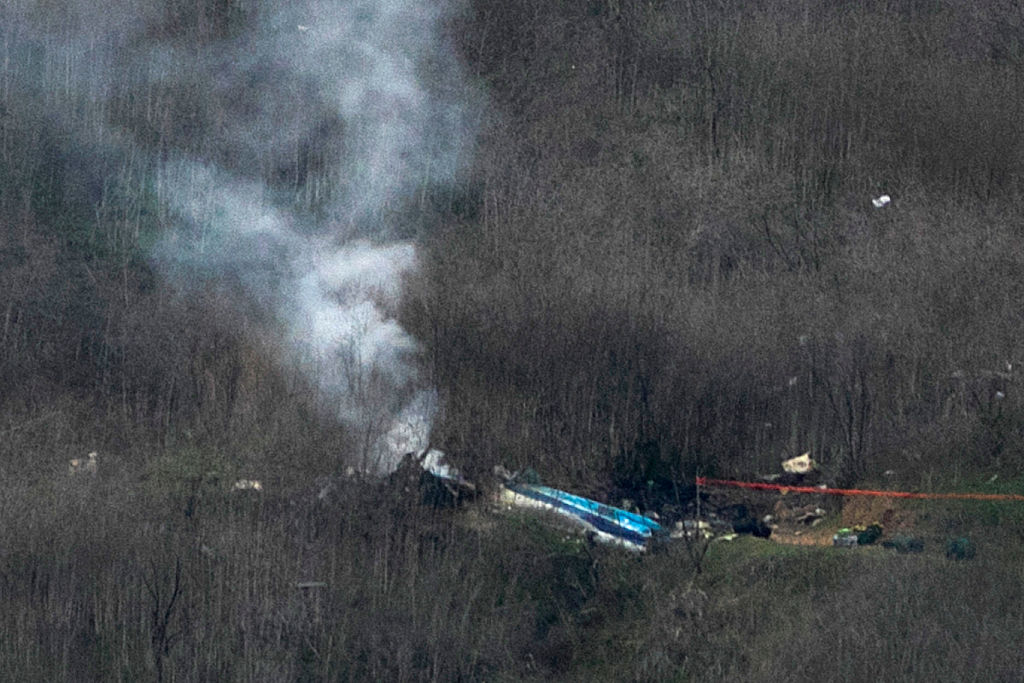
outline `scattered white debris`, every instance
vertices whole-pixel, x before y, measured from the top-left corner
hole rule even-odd
[[[877,208],[883,208],[891,202],[891,196],[882,194],[881,196],[872,199],[872,204]]]
[[[1004,399],[1006,394],[1002,391],[996,391],[994,396],[995,400],[999,401]]]
[[[816,527],[822,520],[826,514],[825,510],[819,507],[815,507],[812,509],[807,509],[800,512],[795,518],[795,522]]]
[[[69,460],[69,475],[87,474],[94,475],[98,472],[98,453],[94,451],[88,454],[87,459],[81,458],[77,458]]]
[[[701,520],[687,520],[676,521],[673,529],[670,533],[670,537],[674,539],[679,539],[686,538],[693,539],[699,536],[705,540],[711,539],[714,535],[711,525],[707,521]]]
[[[235,490],[248,490],[261,491],[263,490],[262,483],[258,480],[254,480],[242,479],[244,480],[239,480],[234,483],[232,489]]]
[[[310,30],[310,26],[306,25],[297,25],[297,29],[301,32],[305,32]]]

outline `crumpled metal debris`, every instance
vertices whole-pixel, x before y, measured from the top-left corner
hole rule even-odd
[[[810,456],[810,452],[806,452],[800,456],[783,461],[782,466],[784,472],[791,474],[807,474],[818,469],[818,465]]]

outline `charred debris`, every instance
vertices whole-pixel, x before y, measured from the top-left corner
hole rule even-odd
[[[494,469],[492,480],[485,482],[468,481],[460,470],[451,464],[443,451],[429,447],[421,451],[406,454],[388,478],[389,487],[406,502],[434,508],[458,508],[469,505],[483,507],[499,513],[517,509],[536,512],[555,524],[566,526],[593,541],[637,552],[645,552],[681,539],[732,539],[738,534],[749,534],[766,538],[772,533],[768,523],[746,503],[719,502],[693,484],[674,486],[670,496],[662,496],[653,503],[657,506],[640,510],[633,501],[647,496],[624,497],[615,505],[544,485],[538,473],[530,468],[515,473],[499,466]]]

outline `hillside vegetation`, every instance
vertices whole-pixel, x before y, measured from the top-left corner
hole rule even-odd
[[[449,438],[470,453],[493,453],[564,469],[569,480],[612,474],[650,478],[705,471],[743,471],[775,467],[780,456],[811,450],[843,481],[885,470],[1020,467],[1019,395],[1005,389],[1018,348],[1021,250],[1017,247],[1021,182],[1020,15],[993,2],[966,9],[951,3],[743,3],[591,3],[574,11],[510,2],[501,12],[478,10],[462,30],[482,37],[463,50],[501,112],[476,154],[477,203],[426,239],[433,260],[413,298],[423,300],[415,328],[427,343],[452,409]],[[886,192],[894,204],[879,212],[869,201]]]
[[[321,227],[347,148],[346,128],[298,87],[286,92],[318,124],[259,150],[225,143],[232,124],[243,128],[265,97],[287,90],[274,74],[206,98],[201,74],[153,81],[139,55],[155,48],[197,53],[247,32],[272,2],[122,0],[127,38],[112,56],[96,47],[112,30],[70,4],[16,0],[0,6],[0,481],[5,482],[0,547],[0,659],[18,680],[137,680],[143,671],[165,680],[669,679],[846,679],[1006,680],[1019,675],[1022,622],[1006,608],[1020,601],[1016,533],[1002,554],[955,566],[932,558],[781,554],[746,545],[696,581],[679,556],[636,559],[593,553],[526,525],[479,533],[444,513],[423,513],[354,492],[345,502],[316,507],[316,480],[356,464],[368,437],[338,421],[328,398],[281,355],[264,310],[229,276],[183,284],[155,264],[154,249],[175,227],[160,163],[184,155],[264,185],[277,203]],[[415,242],[421,267],[405,279],[397,319],[420,343],[417,360],[444,405],[431,440],[476,477],[497,465],[535,468],[556,485],[595,495],[641,487],[668,490],[698,473],[727,476],[775,470],[780,459],[810,450],[836,484],[863,484],[892,469],[906,487],[954,485],[1016,475],[1024,464],[1024,395],[1019,390],[1024,284],[1024,12],[1015,3],[888,0],[783,2],[467,0],[443,24],[467,78],[455,83],[426,69],[419,76],[474,103],[465,166],[453,183],[423,175],[403,181],[415,190],[348,230],[365,238]],[[241,503],[222,494],[235,476],[261,478],[274,493]],[[66,477],[67,460],[100,452],[100,476],[83,487]],[[797,660],[783,657],[789,637],[832,651]],[[798,608],[776,604],[798,575],[810,575]],[[292,583],[313,578],[329,583],[325,593],[295,593]],[[688,600],[699,591],[710,603],[699,610],[664,600]],[[885,605],[881,617],[859,597],[872,592]],[[954,531],[971,524],[954,511],[943,524]],[[883,193],[893,198],[883,210],[870,202]]]

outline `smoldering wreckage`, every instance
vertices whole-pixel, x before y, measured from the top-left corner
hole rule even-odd
[[[721,494],[699,486],[704,477],[698,477],[693,485],[675,488],[675,502],[642,512],[627,498],[618,507],[542,484],[539,475],[531,469],[513,473],[500,466],[495,468],[493,486],[482,486],[468,480],[438,449],[429,447],[406,455],[389,479],[406,499],[415,499],[418,504],[443,507],[484,506],[500,512],[519,510],[537,514],[552,525],[571,530],[588,541],[605,544],[640,553],[659,550],[676,543],[731,541],[743,534],[790,543],[850,547],[873,545],[884,537],[879,545],[903,553],[923,552],[923,541],[918,537],[901,533],[890,536],[881,522],[874,521],[839,529],[834,535],[825,528],[827,511],[818,505],[823,494],[838,492],[824,485],[819,464],[807,453],[782,461],[779,473],[758,475],[760,483],[746,486],[776,489],[781,493],[766,515],[766,499]],[[974,545],[963,537],[947,543],[947,557],[970,560],[974,555]]]
[[[782,473],[759,475],[760,483],[711,480],[698,476],[692,486],[675,488],[675,504],[661,504],[660,511],[649,510],[642,513],[630,499],[623,499],[621,508],[542,484],[539,476],[532,468],[513,473],[503,467],[495,466],[491,485],[478,486],[448,461],[444,452],[429,445],[422,450],[407,453],[391,473],[376,483],[390,488],[407,505],[456,508],[470,505],[492,511],[522,510],[540,515],[547,522],[572,531],[589,541],[620,547],[638,553],[664,548],[676,541],[731,541],[743,533],[767,539],[778,529],[780,536],[812,529],[824,521],[827,512],[806,497],[817,498],[819,494],[848,492],[842,489],[830,489],[820,482],[820,468],[808,453],[781,462]],[[758,505],[742,503],[735,497],[712,496],[710,491],[701,489],[701,483],[731,484],[753,489],[775,489],[781,493],[770,514],[758,515],[750,511]],[[874,544],[886,531],[881,523],[873,522],[840,529],[831,538],[831,544],[839,548]],[[73,479],[95,479],[99,469],[99,454],[93,450],[87,457],[69,460],[69,474]],[[897,532],[879,545],[904,553],[923,552],[924,542],[917,537]],[[976,554],[974,544],[967,538],[952,538],[946,544],[947,558],[970,559]],[[317,500],[323,503],[339,494],[338,481],[326,478],[318,482]],[[228,489],[260,496],[265,488],[260,480],[238,479]],[[345,480],[363,479],[351,466],[345,473]]]
[[[389,478],[403,489],[403,496],[418,496],[421,504],[434,506],[457,507],[467,504],[489,504],[492,509],[533,511],[553,524],[572,530],[589,541],[620,547],[633,552],[648,552],[680,540],[732,540],[742,533],[767,538],[772,534],[771,519],[752,516],[746,505],[714,505],[707,494],[693,485],[677,492],[678,505],[671,506],[674,514],[660,514],[656,511],[639,512],[627,499],[618,507],[542,484],[539,476],[532,468],[513,473],[500,466],[494,468],[494,486],[483,487],[466,479],[459,469],[450,464],[444,452],[429,446],[422,451],[407,453]],[[796,475],[801,478],[817,467],[806,454],[797,466],[803,470]]]

